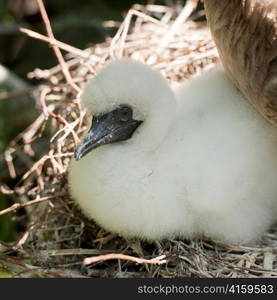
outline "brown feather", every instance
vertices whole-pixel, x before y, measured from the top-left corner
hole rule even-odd
[[[277,127],[277,0],[205,0],[205,7],[208,21],[224,67],[229,77],[237,86],[245,96],[256,108],[265,117],[273,124]]]

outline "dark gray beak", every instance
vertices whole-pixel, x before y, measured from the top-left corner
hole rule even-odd
[[[76,147],[74,155],[75,159],[79,160],[92,150],[102,145],[112,143],[123,141],[129,139],[137,128],[143,121],[134,120],[132,117],[133,113],[131,108],[127,106],[122,106],[110,112],[93,118],[93,123],[91,128],[88,133],[78,146]]]

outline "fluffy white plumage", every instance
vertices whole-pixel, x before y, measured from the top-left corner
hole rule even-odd
[[[69,181],[71,194],[85,214],[106,229],[126,237],[137,237],[149,240],[177,237],[186,238],[204,236],[227,242],[244,243],[257,239],[277,218],[277,130],[262,118],[227,79],[223,71],[216,71],[186,82],[174,92],[159,73],[140,63],[128,60],[119,60],[110,64],[88,83],[83,92],[82,99],[89,112],[95,115],[110,111],[122,104],[127,104],[133,108],[135,117],[144,120],[129,140],[102,146],[92,151],[79,161],[72,161],[69,172]]]

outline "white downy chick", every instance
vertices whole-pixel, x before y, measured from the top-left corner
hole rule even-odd
[[[216,71],[188,81],[174,92],[159,73],[140,63],[124,59],[111,63],[87,84],[82,94],[82,99],[89,112],[94,116],[92,127],[77,149],[69,170],[69,182],[71,194],[86,216],[93,219],[108,231],[115,232],[125,237],[136,237],[148,240],[163,239],[176,237],[187,238],[203,236],[231,243],[246,243],[257,239],[277,218],[277,130],[260,115],[243,97],[222,71]]]

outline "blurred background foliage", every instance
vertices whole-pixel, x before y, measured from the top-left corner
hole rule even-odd
[[[27,81],[26,74],[36,68],[47,69],[57,64],[56,58],[47,44],[30,38],[20,33],[19,26],[29,28],[35,31],[45,33],[44,26],[35,0],[0,0],[0,184],[4,182],[11,187],[16,183],[9,179],[7,167],[3,158],[3,152],[11,140],[31,123],[38,114],[35,105],[34,100],[27,96],[11,97],[14,92],[27,90],[38,82]],[[114,34],[116,29],[104,27],[103,22],[109,20],[122,21],[125,12],[135,3],[142,4],[151,3],[183,6],[185,1],[179,0],[148,0],[143,1],[137,0],[126,0],[122,1],[110,0],[43,0],[50,18],[53,30],[57,39],[82,49],[96,43],[102,42],[106,37]],[[11,214],[0,216],[0,241],[10,241],[14,239],[18,228],[12,221]],[[9,198],[0,192],[0,210],[13,204]]]

